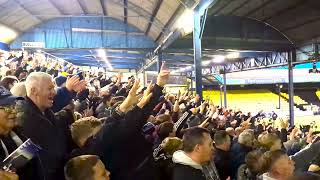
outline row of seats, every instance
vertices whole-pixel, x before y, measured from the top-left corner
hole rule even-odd
[[[276,109],[279,105],[279,99],[278,95],[275,94],[270,91],[266,90],[228,90],[227,93],[227,97],[228,107],[233,108],[238,108],[246,110],[249,112],[256,112],[262,110],[262,109],[266,111],[272,111]],[[214,102],[216,104],[220,104],[220,91],[214,90],[205,90],[207,91],[203,91],[203,96],[204,98],[208,98]],[[281,99],[281,105],[280,109],[286,112],[289,108],[288,103],[283,99]]]
[[[309,103],[307,102],[298,96],[294,96],[294,103],[298,104],[299,105],[305,105]],[[281,93],[282,96],[288,99],[289,99],[289,94],[285,93]]]

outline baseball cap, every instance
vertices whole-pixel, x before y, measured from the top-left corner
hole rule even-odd
[[[18,100],[24,100],[24,98],[22,97],[17,96],[13,96],[11,92],[2,86],[0,86],[0,106],[6,106],[16,104],[14,103]]]

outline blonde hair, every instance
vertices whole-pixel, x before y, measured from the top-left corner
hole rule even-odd
[[[25,82],[18,82],[20,83],[16,83],[11,89],[10,92],[15,96],[25,96],[27,95]]]
[[[85,117],[74,122],[71,126],[71,135],[73,140],[77,145],[81,147],[83,144],[82,145],[82,140],[86,140],[85,141],[90,137],[93,136],[98,127],[100,129],[102,126],[102,122],[96,118],[94,117]]]

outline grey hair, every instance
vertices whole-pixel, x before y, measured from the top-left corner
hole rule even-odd
[[[52,78],[49,74],[42,72],[32,72],[27,78],[25,82],[26,90],[28,96],[30,96],[31,92],[32,87],[33,88],[38,88],[42,86],[38,83],[43,82],[41,81],[45,79],[48,80],[52,80]]]
[[[20,83],[16,83],[10,90],[11,93],[15,96],[25,96],[27,95],[25,82],[18,82]]]
[[[245,131],[241,133],[238,138],[238,143],[241,144],[251,147],[252,147],[254,138],[254,135],[251,133],[247,131]]]

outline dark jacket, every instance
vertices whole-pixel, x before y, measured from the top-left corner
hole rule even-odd
[[[179,164],[175,164],[173,173],[173,177],[172,180],[206,180],[206,178],[204,174],[203,174],[201,170],[193,168],[191,166]]]
[[[36,156],[24,166],[20,169],[18,169],[16,173],[18,174],[20,180],[43,180],[44,178],[43,173],[43,169],[40,163],[40,160],[38,156]],[[0,138],[8,152],[10,155],[16,148],[17,150],[18,146],[14,141],[10,135],[6,136],[1,136]],[[22,134],[20,129],[16,128],[12,130],[19,138],[20,138],[23,143],[25,141],[29,138],[27,138],[23,135]],[[0,146],[0,160],[1,162],[6,158],[5,151],[3,147],[4,146]]]
[[[66,87],[62,87],[57,89],[57,94],[54,98],[53,102],[53,107],[50,109],[54,112],[57,112],[61,110],[70,103],[71,100],[76,96],[76,92],[70,92]]]
[[[149,103],[143,108],[136,107],[123,116],[120,115],[115,112],[107,119],[99,132],[91,139],[87,143],[80,151],[75,152],[78,156],[79,153],[99,155],[109,171],[112,172],[110,176],[112,180],[150,180],[154,179],[153,169],[154,165],[152,155],[152,144],[148,142],[142,134],[142,128],[154,107],[158,102],[159,97],[162,95],[162,88],[156,85],[155,85],[152,96]]]
[[[39,155],[42,164],[44,169],[44,175],[46,180],[51,180],[64,179],[63,169],[65,162],[65,156],[68,152],[67,151],[67,141],[72,137],[66,137],[68,136],[65,132],[68,127],[66,122],[57,120],[54,115],[52,111],[49,109],[42,113],[32,101],[32,100],[26,97],[26,101],[22,105],[22,115],[19,122],[22,129],[22,133],[26,136],[30,138],[33,142],[41,146],[42,150]]]
[[[236,143],[231,147],[231,151],[230,151],[232,159],[232,162],[230,166],[231,168],[231,178],[234,179],[236,177],[238,169],[242,164],[245,164],[245,158],[247,154],[251,151],[252,151],[252,148],[238,143]]]
[[[205,174],[204,174],[202,170],[202,166],[196,163],[182,151],[178,151],[173,154],[173,162],[175,163],[173,167],[173,169],[172,180],[206,180]]]
[[[230,152],[224,151],[220,149],[216,148],[216,150],[214,158],[214,162],[218,172],[219,176],[222,180],[224,180],[228,178],[228,176],[231,176],[230,166],[231,160],[230,156]]]

